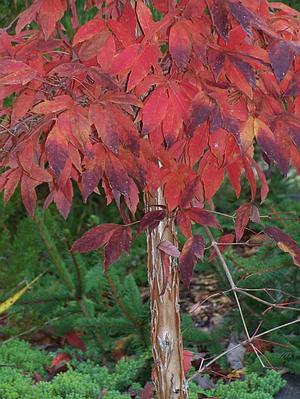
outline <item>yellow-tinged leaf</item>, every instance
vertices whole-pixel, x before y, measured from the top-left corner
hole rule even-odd
[[[298,267],[299,265],[299,250],[298,250],[292,246],[287,244],[288,243],[280,242],[281,241],[277,242],[278,247],[284,252],[289,253],[292,257],[294,262]]]
[[[16,293],[4,301],[5,302],[0,303],[0,314],[3,313],[9,309],[14,303],[18,301],[20,297],[24,295],[32,286],[44,273],[42,273],[20,290]]]
[[[279,229],[275,227],[265,228],[265,233],[272,239],[276,242],[279,248],[283,251],[288,253],[292,256],[294,264],[299,267],[300,267],[300,249],[297,244],[290,236],[283,232]]]
[[[255,131],[254,126],[255,120],[251,115],[244,124],[243,128],[241,130],[240,137],[243,150],[246,152],[251,145],[253,144],[253,140],[255,135]]]
[[[243,377],[245,373],[245,369],[243,368],[235,370],[234,370],[227,375],[227,378],[231,379],[229,380],[234,380],[241,379],[241,377]]]

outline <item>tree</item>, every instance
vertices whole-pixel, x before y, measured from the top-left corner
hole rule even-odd
[[[180,278],[187,290],[196,261],[204,257],[205,237],[192,234],[192,224],[196,223],[204,227],[215,251],[211,254],[221,256],[225,245],[234,241],[234,235],[225,235],[218,245],[208,228],[221,228],[214,214],[213,198],[227,175],[238,198],[241,191],[241,177],[245,175],[251,189],[251,201],[255,200],[259,180],[261,202],[266,198],[268,191],[266,180],[261,164],[254,156],[254,147],[257,143],[267,164],[275,163],[285,176],[292,164],[300,173],[300,81],[298,75],[300,64],[300,25],[298,12],[281,3],[269,3],[264,0],[175,0],[131,1],[127,0],[95,1],[37,0],[17,17],[15,31],[9,27],[0,31],[0,95],[2,100],[0,138],[1,189],[7,202],[18,185],[24,205],[30,215],[34,215],[39,186],[47,184],[49,191],[44,207],[54,202],[62,215],[67,218],[72,202],[74,182],[78,185],[85,203],[92,192],[104,194],[108,203],[115,201],[124,221],[124,225],[106,224],[94,227],[73,244],[73,251],[86,252],[104,247],[104,269],[130,248],[133,227],[137,227],[138,234],[146,231],[148,243],[148,268],[151,296],[154,378],[159,398],[187,398],[178,302]],[[235,223],[236,241],[240,240],[249,219],[256,220],[259,216],[254,204],[248,203],[238,209]],[[300,252],[294,241],[282,232],[273,228],[265,232],[292,255],[296,264],[300,265]],[[84,4],[91,19],[81,25],[83,19],[76,9]],[[186,239],[181,251],[178,246],[177,228]],[[145,213],[140,220],[134,219],[138,206]]]

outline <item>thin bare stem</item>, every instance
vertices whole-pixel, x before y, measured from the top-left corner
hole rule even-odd
[[[300,311],[300,309],[298,308],[287,306],[285,304],[281,304],[273,303],[266,301],[258,297],[247,292],[240,288],[237,288],[237,291],[244,295],[249,297],[268,306],[272,308],[277,308],[289,310],[294,311]]]
[[[243,291],[250,291],[248,292],[254,291],[252,292],[258,291],[262,291],[268,294],[270,296],[269,291],[273,292],[277,292],[281,294],[286,295],[290,297],[294,298],[300,301],[300,297],[293,295],[290,293],[289,292],[274,288],[242,288]],[[272,296],[271,297],[273,300]]]
[[[224,356],[238,348],[247,344],[251,342],[248,339],[228,349],[215,357],[208,362],[208,363],[204,365],[202,364],[205,362],[204,358],[201,362],[202,367],[200,367],[198,371],[191,376],[189,377],[188,381],[190,381],[195,377],[217,361],[218,360]],[[275,331],[285,327],[287,327],[300,322],[300,318],[297,318],[297,319],[287,323],[280,325],[261,333],[257,335],[253,335],[251,339],[251,341],[252,341],[268,334]]]
[[[235,300],[239,311],[242,322],[246,336],[250,343],[250,336],[249,332],[244,315],[238,296],[237,289],[237,287],[232,277],[231,273],[224,257],[218,246],[218,245],[208,227],[206,227],[206,231],[211,241],[211,243],[216,252],[217,255],[220,260],[221,264],[226,275],[234,295]],[[265,367],[265,366],[258,352],[256,347],[251,342],[250,344],[259,360],[262,366]]]
[[[215,293],[208,296],[200,302],[199,302],[193,306],[189,313],[191,314],[195,312],[205,303],[211,299],[217,296],[225,295],[230,292],[232,292],[232,289],[231,289],[224,291]]]

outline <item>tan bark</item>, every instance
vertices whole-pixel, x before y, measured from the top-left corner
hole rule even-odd
[[[170,270],[165,291],[163,292],[164,273],[161,255],[158,245],[163,240],[167,240],[177,246],[177,240],[175,227],[173,222],[166,217],[155,230],[147,234],[148,264],[148,277],[150,289],[151,310],[152,320],[152,348],[154,361],[155,379],[156,391],[159,399],[185,399],[188,397],[187,392],[187,387],[183,367],[183,350],[180,320],[179,297],[179,278],[178,263],[176,259],[172,257]],[[147,211],[160,209],[154,205],[164,205],[163,193],[160,189],[155,196],[146,196],[146,207]]]

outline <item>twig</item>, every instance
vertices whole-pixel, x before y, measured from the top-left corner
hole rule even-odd
[[[294,311],[300,311],[300,309],[298,308],[287,306],[285,304],[281,304],[273,303],[266,301],[258,297],[247,292],[240,288],[237,288],[237,292],[239,292],[251,298],[268,306],[272,308],[277,308],[289,310]]]
[[[201,367],[198,371],[191,376],[189,377],[188,381],[190,381],[196,376],[201,373],[206,369],[213,364],[218,360],[227,354],[233,351],[238,348],[247,344],[254,340],[277,330],[298,323],[300,323],[300,318],[297,319],[292,321],[281,325],[270,329],[257,335],[253,335],[249,342],[249,340],[248,339],[228,349],[215,357],[205,365]],[[206,362],[205,361],[204,359],[202,363]]]
[[[293,295],[290,293],[289,292],[274,288],[242,288],[243,291],[262,291],[266,293],[273,299],[274,298],[270,295],[269,291],[277,292],[288,296],[296,299],[300,301],[300,297]]]
[[[9,25],[4,28],[1,29],[4,31],[6,31],[10,29],[13,25],[19,18],[19,16],[18,16],[12,20]]]
[[[230,290],[218,292],[210,295],[208,296],[200,302],[200,301],[195,305],[194,306],[190,311],[190,313],[193,313],[199,308],[206,302],[212,298],[218,296],[222,295],[226,295],[228,293],[232,291],[232,289],[228,289]]]
[[[234,295],[236,303],[237,304],[240,315],[246,336],[249,341],[251,346],[259,360],[263,368],[265,366],[258,352],[256,347],[250,341],[250,335],[248,329],[243,312],[242,310],[237,291],[238,289],[232,277],[231,273],[223,256],[211,232],[208,227],[206,227],[206,231],[211,241],[212,245],[216,252],[219,258],[230,285]]]

